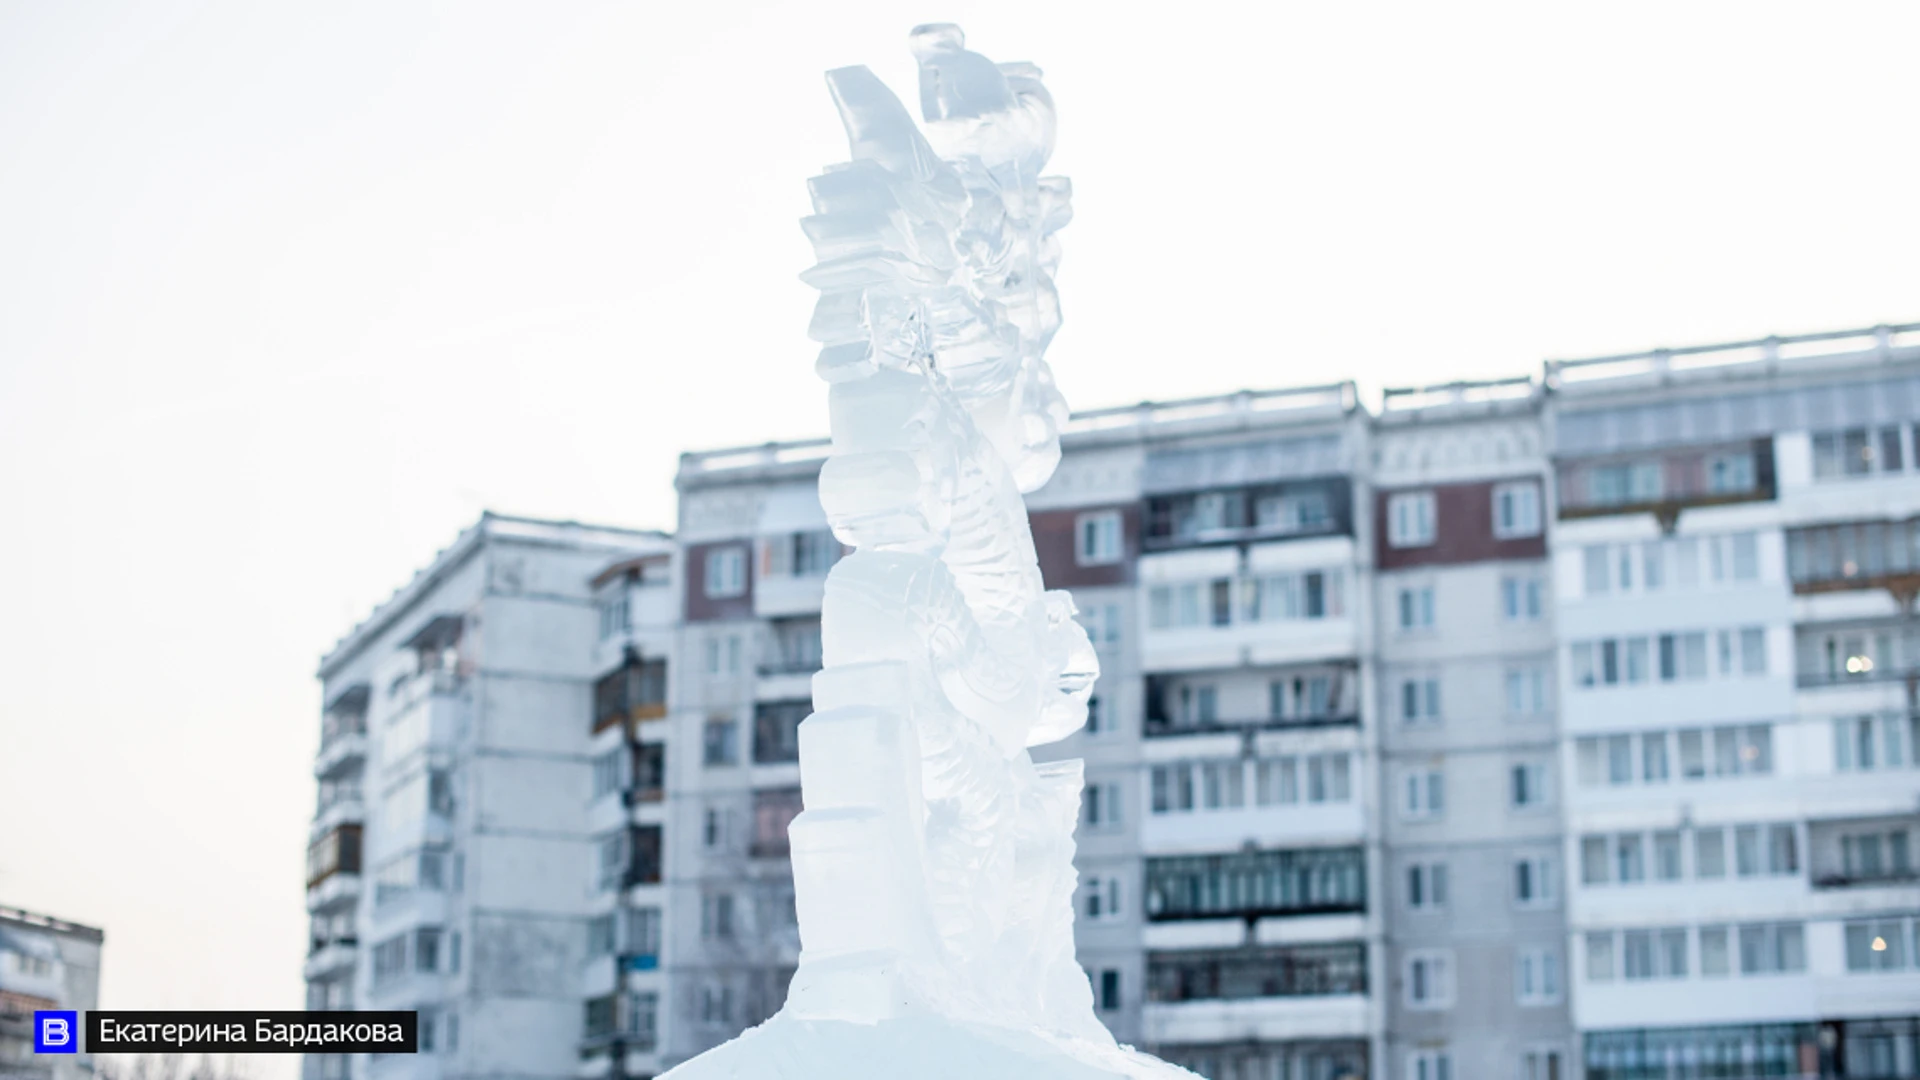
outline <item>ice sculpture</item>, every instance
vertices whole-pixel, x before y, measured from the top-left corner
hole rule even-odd
[[[994,63],[966,48],[958,27],[933,24],[913,30],[925,131],[866,67],[832,70],[826,81],[851,144],[851,160],[811,180],[814,214],[802,222],[819,260],[803,277],[821,292],[810,328],[829,393],[832,452],[821,471],[820,496],[837,537],[857,549],[831,571],[823,605],[824,669],[813,679],[814,712],[799,728],[804,811],[789,827],[802,951],[784,1010],[765,1024],[671,1072],[672,1077],[1171,1077],[1192,1075],[1118,1045],[1094,1016],[1089,981],[1074,959],[1073,837],[1083,779],[1079,760],[1035,765],[1028,751],[1081,728],[1098,663],[1066,593],[1044,591],[1021,497],[1052,475],[1067,411],[1042,354],[1061,321],[1052,275],[1059,253],[1054,235],[1070,218],[1068,182],[1040,175],[1053,147],[1055,112],[1035,66]]]

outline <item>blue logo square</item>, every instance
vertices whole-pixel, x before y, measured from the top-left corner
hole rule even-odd
[[[59,1011],[41,1010],[34,1013],[34,1053],[39,1054],[77,1054],[80,1036],[77,1011]]]

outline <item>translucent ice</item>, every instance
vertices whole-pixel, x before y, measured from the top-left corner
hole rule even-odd
[[[850,143],[851,160],[810,181],[814,213],[802,222],[818,261],[803,277],[821,292],[808,332],[821,345],[816,371],[828,382],[832,454],[821,471],[820,499],[840,540],[857,548],[830,573],[823,608],[824,669],[814,678],[814,713],[799,727],[804,810],[789,828],[803,953],[784,1009],[766,1024],[674,1071],[674,1077],[1188,1076],[1117,1044],[1093,1014],[1090,986],[1073,953],[1074,831],[1083,780],[1078,760],[1035,765],[1028,751],[1082,727],[1098,663],[1067,594],[1043,589],[1022,498],[1055,470],[1066,407],[1042,355],[1062,319],[1053,281],[1059,229],[1071,218],[1068,181],[1041,175],[1053,147],[1055,111],[1035,66],[995,63],[967,49],[958,27],[934,24],[913,31],[924,128],[867,68],[832,70],[826,80]]]

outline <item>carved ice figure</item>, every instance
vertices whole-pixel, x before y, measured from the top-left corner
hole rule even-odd
[[[961,1060],[931,1060],[966,1044],[972,1066],[1047,1076],[1191,1075],[1118,1046],[1093,1014],[1090,984],[1073,956],[1073,836],[1083,779],[1079,760],[1035,765],[1027,751],[1081,728],[1098,663],[1066,593],[1044,591],[1022,498],[1052,475],[1067,411],[1042,354],[1060,324],[1054,235],[1070,218],[1068,181],[1040,175],[1054,146],[1054,105],[1032,64],[996,64],[966,48],[958,27],[931,24],[913,31],[925,131],[866,67],[832,70],[826,79],[849,139],[852,160],[810,181],[814,213],[802,222],[819,262],[802,276],[821,292],[808,333],[821,344],[816,370],[828,383],[832,451],[821,472],[820,497],[836,536],[856,549],[830,572],[823,607],[824,669],[813,678],[814,713],[799,728],[804,810],[789,827],[802,950],[785,1009],[765,1025],[677,1070],[675,1076],[965,1075]],[[929,1060],[887,1061],[890,1046]]]

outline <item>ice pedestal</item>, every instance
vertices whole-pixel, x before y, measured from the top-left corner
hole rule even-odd
[[[1043,589],[1021,494],[1044,484],[1058,462],[1066,407],[1042,355],[1061,319],[1052,277],[1071,192],[1065,179],[1040,175],[1053,148],[1054,106],[1032,64],[997,64],[966,49],[959,29],[939,24],[914,30],[924,129],[865,67],[828,73],[853,158],[810,182],[815,213],[802,221],[819,261],[803,276],[821,292],[809,330],[828,391],[832,453],[821,472],[820,497],[837,537],[858,549],[831,570],[823,602],[823,669],[813,680],[814,713],[799,726],[803,810],[789,830],[802,951],[785,1006],[772,1020],[670,1072],[673,1078],[1148,1078],[1192,1075],[1118,1044],[1094,1015],[1091,988],[1073,953],[1074,830],[1083,782],[1078,760],[1035,765],[1028,751],[1081,728],[1098,664],[1066,594]]]

